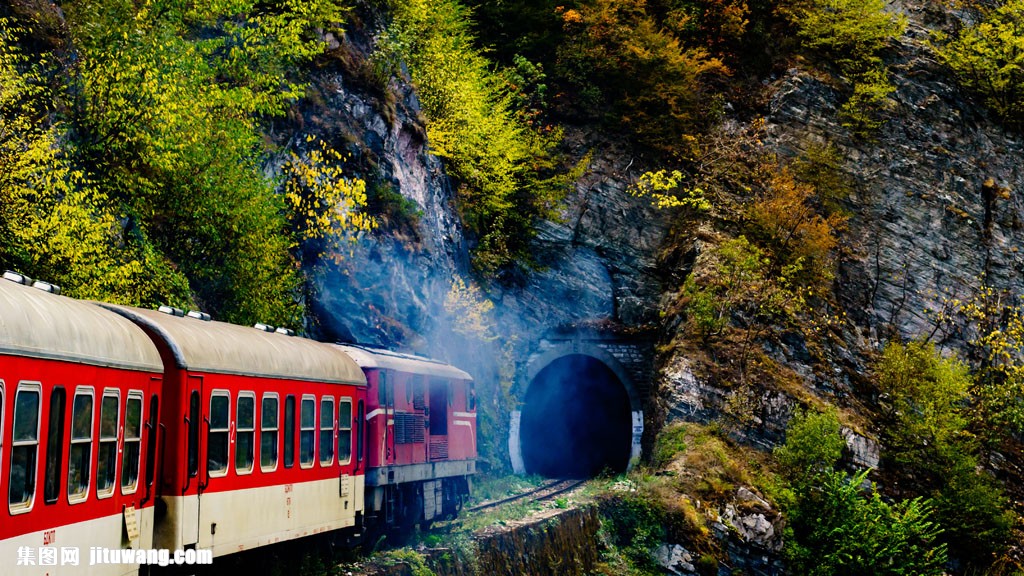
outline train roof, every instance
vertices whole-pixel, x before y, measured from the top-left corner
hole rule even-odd
[[[365,377],[357,364],[344,354],[340,354],[332,346],[304,338],[266,331],[256,328],[215,321],[176,316],[159,311],[106,304],[101,305],[154,332],[168,345],[178,368],[205,372],[361,385],[365,385]]]
[[[157,372],[162,372],[163,368],[159,353],[155,345],[141,329],[125,319],[89,303],[47,292],[9,280],[0,280],[0,353],[102,366]]]
[[[339,348],[355,360],[358,365],[363,368],[387,369],[416,374],[463,380],[473,380],[469,374],[449,364],[429,358],[358,345],[346,344],[336,344],[335,347]]]

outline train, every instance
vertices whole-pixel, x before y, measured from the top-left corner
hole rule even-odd
[[[58,287],[7,271],[0,282],[0,493],[8,495],[6,518],[0,522],[0,562],[17,566],[19,574],[135,574],[150,564],[218,557],[320,534],[351,539],[368,532],[422,525],[457,514],[468,496],[476,465],[476,396],[472,376],[454,366],[424,357],[365,346],[317,342],[269,325],[243,326],[212,320],[208,314],[162,306],[158,311],[60,296]]]

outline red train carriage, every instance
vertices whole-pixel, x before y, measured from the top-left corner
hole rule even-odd
[[[162,481],[156,492],[162,508],[155,521],[155,547],[173,549],[189,548],[212,549],[215,557],[263,545],[356,525],[364,501],[362,434],[365,386],[363,374],[353,361],[330,346],[302,338],[213,321],[207,315],[179,316],[180,311],[163,312],[105,305],[143,328],[157,345],[165,366],[164,377],[165,390],[161,416],[166,442],[159,474]]]
[[[18,574],[119,574],[136,572],[137,565],[88,565],[91,547],[144,549],[152,547],[157,450],[156,419],[161,401],[162,365],[158,351],[146,334],[131,322],[98,307],[20,284],[29,280],[8,272],[0,282],[0,492],[7,500],[0,526],[0,564],[17,567]]]
[[[476,445],[476,411],[473,381],[469,374],[450,365],[421,357],[356,346],[338,345],[340,349],[353,358],[364,371],[368,384],[366,405],[367,437],[367,521],[389,525],[406,525],[430,521],[456,513],[469,490],[469,478],[475,471]]]

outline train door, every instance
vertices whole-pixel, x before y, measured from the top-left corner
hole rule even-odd
[[[186,426],[187,457],[186,474],[182,498],[181,521],[181,543],[185,546],[195,545],[198,541],[199,527],[199,500],[201,491],[200,480],[200,466],[202,462],[202,436],[200,432],[203,419],[202,403],[203,393],[203,377],[190,375],[187,379],[186,389],[187,393],[185,422]]]
[[[432,379],[429,384],[429,431],[430,437],[428,445],[429,459],[433,461],[448,459],[448,427],[450,386],[446,380]]]
[[[379,399],[384,410],[384,444],[386,452],[383,465],[389,465],[394,463],[396,454],[395,445],[395,383],[391,377],[393,375],[387,372],[388,371],[381,370],[379,379],[380,393]]]

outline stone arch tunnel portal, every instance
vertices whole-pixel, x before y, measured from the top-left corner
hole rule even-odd
[[[591,477],[606,471],[617,473],[625,472],[639,452],[639,435],[642,431],[642,417],[634,389],[627,379],[617,364],[612,358],[600,359],[584,353],[571,353],[556,358],[546,363],[530,378],[518,419],[518,428],[514,425],[510,441],[513,463],[517,471],[550,477],[569,478]]]

